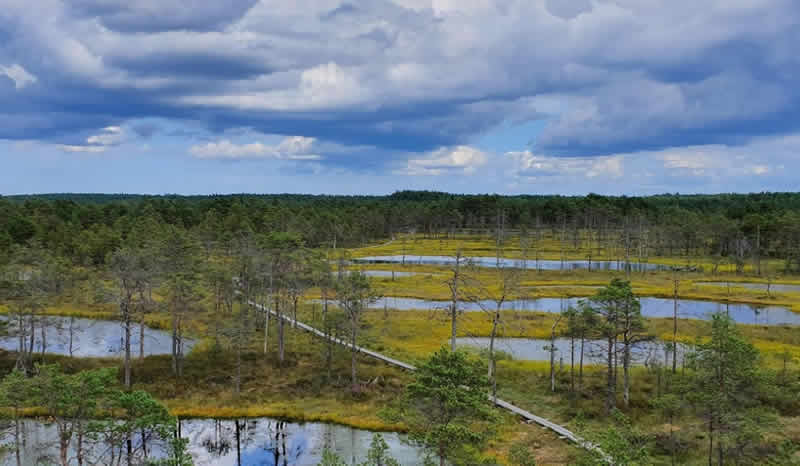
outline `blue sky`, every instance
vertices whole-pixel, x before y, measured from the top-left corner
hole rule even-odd
[[[236,192],[387,193],[401,189],[432,189],[456,192],[645,194],[671,192],[796,191],[800,157],[800,55],[800,4],[794,0],[397,0],[230,0],[224,3],[183,0],[45,0],[0,0],[0,194],[48,192],[224,193]]]

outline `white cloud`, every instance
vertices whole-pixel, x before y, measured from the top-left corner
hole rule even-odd
[[[110,126],[102,129],[104,130],[101,134],[93,135],[87,138],[87,143],[91,145],[109,146],[118,144],[124,136],[122,128],[118,126]]]
[[[788,149],[791,140],[796,138],[767,139],[758,141],[743,147],[732,147],[721,145],[691,146],[682,148],[667,149],[663,151],[651,153],[657,160],[661,160],[665,169],[682,176],[725,178],[735,176],[763,176],[772,172],[772,168],[769,162],[768,158],[775,160],[783,154],[793,153],[793,149]]]
[[[25,88],[25,87],[38,81],[37,77],[31,74],[18,64],[14,64],[10,66],[0,65],[0,74],[4,75],[13,81],[16,89],[19,90]]]
[[[677,153],[675,154],[665,154],[661,156],[665,168],[676,169],[684,169],[703,172],[702,171],[710,166],[710,158],[704,154],[697,154]]]
[[[371,101],[378,96],[370,91],[370,83],[360,76],[357,67],[340,66],[332,61],[305,69],[292,79],[294,86],[283,86],[266,90],[256,89],[262,86],[276,86],[267,78],[264,83],[252,82],[243,90],[236,89],[214,95],[192,95],[178,99],[182,103],[192,105],[218,107],[230,107],[242,110],[291,111],[315,111],[340,109],[356,105],[369,106]]]
[[[106,151],[106,147],[102,146],[94,146],[72,145],[59,145],[58,148],[65,152],[72,153],[102,153]]]
[[[407,161],[407,165],[402,169],[396,172],[409,175],[440,175],[446,173],[457,172],[465,174],[471,174],[475,172],[477,168],[486,164],[488,160],[487,154],[480,150],[469,146],[455,146],[457,147],[441,148],[427,154],[421,158],[413,158]]]
[[[85,145],[59,145],[58,147],[63,151],[73,153],[81,152],[88,153],[103,153],[110,147],[116,146],[120,144],[124,141],[126,134],[123,128],[119,126],[109,126],[102,129],[100,133],[87,137]]]
[[[511,164],[507,172],[515,190],[528,186],[534,186],[547,192],[567,192],[578,193],[590,191],[615,193],[712,192],[783,190],[795,189],[791,167],[798,167],[800,148],[800,133],[783,136],[774,136],[755,139],[749,143],[735,146],[716,144],[700,145],[658,150],[620,153],[606,156],[584,157],[560,157],[533,153],[529,151],[506,153],[506,161]]]
[[[316,139],[300,136],[293,136],[286,138],[277,145],[270,145],[259,142],[244,144],[236,144],[227,139],[189,147],[189,153],[195,157],[205,159],[275,159],[298,160],[322,160],[321,156],[311,152]]]
[[[511,158],[514,164],[512,173],[517,176],[531,178],[561,176],[582,176],[586,178],[604,177],[613,179],[624,176],[623,155],[578,158],[566,157],[558,157],[534,154],[530,150],[520,152],[509,152],[505,155]]]

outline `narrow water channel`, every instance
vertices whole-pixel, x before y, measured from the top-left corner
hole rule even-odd
[[[734,282],[696,282],[696,284],[702,286],[729,287],[734,288],[739,287],[754,290],[766,291],[768,288],[774,292],[800,292],[800,285],[788,284],[773,284],[769,285],[764,283]]]
[[[745,324],[770,325],[800,325],[800,313],[796,313],[785,307],[779,306],[760,306],[738,303],[729,304],[711,301],[678,299],[678,318],[709,320],[714,313],[728,313],[735,322]],[[501,309],[523,311],[560,312],[570,306],[576,306],[583,298],[572,297],[570,298],[542,298],[527,300],[513,300],[504,302]],[[377,309],[420,310],[448,309],[450,302],[440,301],[398,297],[383,297],[370,306]],[[640,297],[642,314],[646,317],[657,318],[672,318],[674,305],[672,299],[651,297]],[[466,311],[494,310],[497,305],[492,300],[459,302],[459,309]]]
[[[470,257],[464,259],[477,266],[484,267],[495,267],[499,266],[521,268],[535,270],[571,270],[588,269],[602,271],[619,271],[630,270],[634,272],[670,270],[670,266],[662,264],[602,260],[598,261],[578,260],[538,260],[528,259],[524,261],[520,259],[500,258],[499,262],[496,257]],[[357,263],[380,264],[397,264],[448,265],[455,264],[455,258],[450,256],[422,255],[387,255],[385,256],[372,256],[353,259]]]

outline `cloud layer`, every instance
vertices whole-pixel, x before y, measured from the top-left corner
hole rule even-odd
[[[520,179],[569,173],[626,176],[622,154],[647,154],[649,161],[691,176],[713,172],[710,155],[687,155],[687,148],[712,147],[717,161],[767,138],[790,138],[800,131],[800,60],[795,49],[800,40],[800,3],[794,0],[544,0],[376,0],[362,3],[344,0],[199,2],[187,0],[38,0],[36,9],[24,0],[1,0],[0,23],[0,139],[41,141],[71,152],[102,152],[120,143],[123,134],[146,139],[160,129],[138,125],[144,119],[190,125],[204,134],[186,142],[184,151],[197,158],[307,160],[333,167],[415,175],[468,174],[499,159],[511,163]],[[536,120],[545,122],[531,144],[504,156],[474,142],[501,124],[519,124]],[[244,128],[254,136],[247,141],[230,138],[229,132]],[[268,134],[287,138],[275,144],[262,142]],[[766,174],[774,161],[752,164]]]

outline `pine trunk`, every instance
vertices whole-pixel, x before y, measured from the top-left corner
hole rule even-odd
[[[614,366],[614,338],[608,338],[607,345],[607,382],[606,407],[606,413],[610,413],[615,408],[616,402],[616,380]]]
[[[124,360],[124,383],[126,389],[130,390],[131,386],[131,326],[130,315],[126,312],[124,326],[124,353],[125,351]]]
[[[357,353],[356,345],[357,321],[355,318],[351,318],[351,380],[353,392],[358,390],[356,366],[356,351]]]

